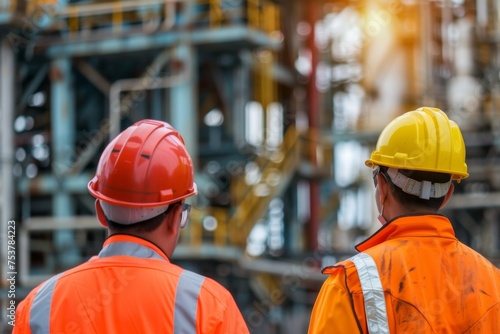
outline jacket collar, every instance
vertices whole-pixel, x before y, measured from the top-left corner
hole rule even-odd
[[[401,216],[396,218],[384,225],[376,232],[366,240],[355,246],[358,251],[362,252],[385,241],[401,237],[403,238],[412,237],[435,237],[456,239],[454,231],[449,219],[444,216],[437,214],[423,214],[421,215]]]
[[[169,259],[165,253],[157,246],[153,243],[145,239],[127,234],[115,234],[108,237],[104,243],[103,248],[99,254],[99,257],[105,257],[117,255],[125,255],[143,258],[154,258],[169,261]]]

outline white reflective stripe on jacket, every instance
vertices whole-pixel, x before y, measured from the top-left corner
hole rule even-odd
[[[384,292],[376,264],[372,257],[365,253],[360,253],[348,259],[355,265],[359,278],[363,294],[366,317],[368,330],[370,334],[383,334],[390,333],[385,300]]]

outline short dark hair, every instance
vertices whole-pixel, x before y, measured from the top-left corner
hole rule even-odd
[[[444,200],[445,196],[438,198],[422,199],[417,196],[406,193],[400,188],[393,183],[387,172],[388,168],[384,166],[380,166],[380,171],[388,182],[391,192],[399,203],[404,207],[411,212],[419,212],[424,211],[437,212],[440,208]],[[402,169],[397,169],[400,173],[417,181],[429,181],[433,183],[445,183],[451,180],[451,174],[431,172]]]
[[[121,233],[134,234],[147,233],[155,231],[161,224],[165,217],[169,212],[169,210],[175,205],[171,204],[166,211],[156,216],[146,220],[132,224],[128,225],[122,224],[112,221],[107,218],[106,219],[107,224],[109,229],[114,233]]]

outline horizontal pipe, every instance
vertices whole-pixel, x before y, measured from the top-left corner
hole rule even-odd
[[[79,194],[87,193],[87,184],[92,178],[94,176],[88,173],[83,173],[85,174],[70,176],[66,176],[60,180],[51,174],[42,174],[33,179],[23,178],[17,183],[17,190],[20,195],[25,195],[30,194],[34,195],[51,194],[59,191],[71,193],[81,193]]]
[[[26,220],[23,225],[22,229],[28,231],[45,231],[68,230],[82,230],[101,229],[105,228],[98,222],[97,218],[93,215],[87,215],[85,216],[55,217],[50,216],[48,217],[32,217]]]
[[[120,120],[129,112],[130,102],[134,102],[133,94],[129,94],[127,98],[129,105],[122,108],[122,102],[120,98],[121,92],[126,91],[143,91],[163,88],[167,88],[182,84],[190,79],[193,65],[188,61],[183,62],[185,65],[181,73],[173,75],[169,75],[162,77],[156,77],[161,68],[169,61],[169,51],[165,51],[156,58],[143,76],[138,78],[133,78],[123,79],[116,81],[111,85],[109,94],[110,106],[110,130],[109,136],[111,140],[117,136],[120,131]]]
[[[463,209],[496,208],[500,208],[500,192],[486,192],[488,193],[468,194],[454,194],[446,205],[442,210],[453,209]]]

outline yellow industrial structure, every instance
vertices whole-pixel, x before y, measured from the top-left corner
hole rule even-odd
[[[463,128],[471,177],[458,185],[445,213],[452,219],[458,237],[500,266],[500,173],[497,150],[500,143],[500,66],[499,61],[500,3],[484,0],[303,0],[0,0],[0,168],[1,310],[7,309],[7,272],[17,272],[16,297],[21,300],[30,289],[52,275],[89,259],[99,251],[107,235],[95,219],[94,202],[86,190],[104,146],[123,129],[141,118],[153,118],[168,121],[181,133],[194,160],[199,191],[189,223],[172,260],[220,282],[232,292],[252,333],[306,333],[310,311],[323,278],[321,267],[354,254],[354,245],[378,229],[371,178],[364,163],[382,128],[395,116],[423,105],[440,107]],[[10,221],[15,221],[15,267],[9,270],[7,229]],[[2,312],[0,331],[11,332]]]

